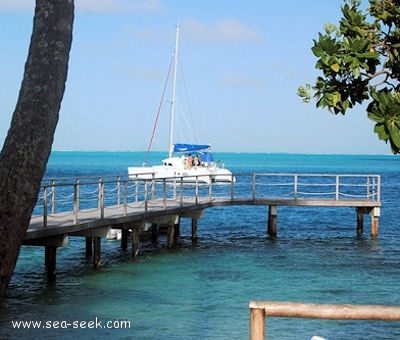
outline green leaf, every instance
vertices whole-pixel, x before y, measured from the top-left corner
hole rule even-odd
[[[383,114],[379,112],[369,112],[368,114],[368,118],[378,123],[383,123],[385,120],[385,118]]]
[[[391,140],[396,146],[398,148],[400,148],[400,130],[396,123],[392,121],[388,123],[388,128]]]
[[[386,130],[383,124],[376,124],[374,127],[374,132],[379,136],[377,137],[381,140],[387,140],[389,139],[389,135]]]
[[[331,69],[337,73],[339,71],[340,67],[341,66],[337,63],[333,63],[335,64],[331,65]]]

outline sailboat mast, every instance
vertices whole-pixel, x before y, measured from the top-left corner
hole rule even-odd
[[[177,25],[176,30],[176,35],[174,53],[173,57],[174,59],[174,70],[173,75],[172,92],[171,107],[170,118],[169,149],[169,157],[171,157],[173,151],[174,125],[175,113],[176,89],[177,67],[178,57],[179,35],[179,28]]]

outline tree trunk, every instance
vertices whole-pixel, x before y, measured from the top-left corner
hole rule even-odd
[[[34,19],[33,32],[31,39],[28,58],[18,100],[12,119],[10,128],[0,155],[0,298],[2,297],[10,281],[26,231],[28,227],[33,209],[36,204],[41,183],[49,156],[59,115],[60,104],[64,93],[68,65],[69,53],[72,41],[72,31],[74,12],[74,0],[37,0]]]

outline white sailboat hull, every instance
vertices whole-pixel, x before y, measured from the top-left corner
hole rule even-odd
[[[231,172],[227,169],[218,167],[214,164],[206,166],[204,165],[194,166],[186,169],[183,162],[180,157],[172,157],[162,161],[164,164],[157,166],[145,167],[128,167],[128,174],[130,178],[149,179],[157,179],[155,180],[166,179],[169,181],[175,180],[182,181],[186,183],[203,183],[208,184],[212,182],[215,183],[227,183],[234,182],[235,179]]]

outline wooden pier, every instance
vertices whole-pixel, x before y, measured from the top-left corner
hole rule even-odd
[[[329,207],[355,207],[357,219],[356,229],[358,236],[363,233],[364,215],[371,215],[371,237],[378,236],[378,222],[380,214],[380,194],[381,180],[379,175],[323,174],[284,174],[257,173],[253,174],[235,174],[236,181],[224,184],[200,184],[198,179],[189,185],[183,178],[171,178],[146,180],[128,176],[109,176],[97,178],[63,179],[44,180],[41,189],[40,196],[25,237],[25,245],[45,246],[45,262],[49,282],[54,282],[56,278],[56,247],[67,246],[69,237],[86,237],[86,256],[93,256],[93,263],[96,268],[101,264],[101,238],[105,237],[111,228],[121,230],[121,246],[126,249],[129,237],[132,244],[132,256],[138,256],[140,235],[147,229],[151,234],[153,239],[157,238],[158,229],[162,226],[167,229],[167,238],[168,248],[172,248],[179,233],[180,218],[190,218],[192,222],[192,240],[196,242],[198,219],[202,217],[205,209],[217,206],[248,205],[260,205],[268,207],[267,232],[270,238],[277,235],[278,206]]]

